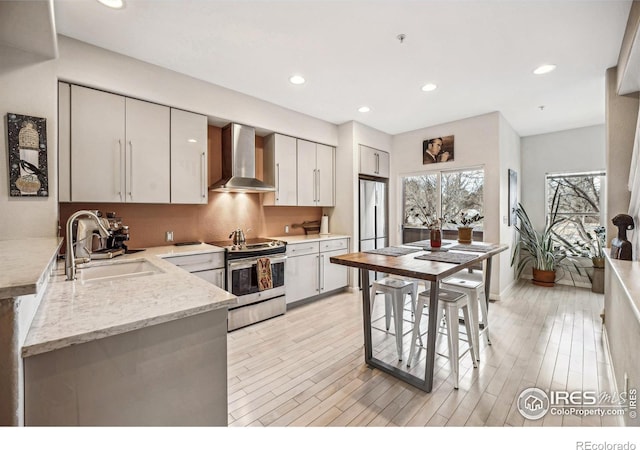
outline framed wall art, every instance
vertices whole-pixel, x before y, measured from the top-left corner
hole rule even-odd
[[[9,161],[9,193],[11,197],[45,197],[49,196],[48,185],[48,179],[46,129],[46,119],[11,113],[7,113],[7,129]]]
[[[436,137],[423,141],[423,164],[428,164],[453,161],[454,159],[454,136]]]
[[[512,226],[516,224],[517,216],[515,212],[518,206],[517,191],[517,171],[508,168],[508,207],[509,211],[508,216],[508,226]]]

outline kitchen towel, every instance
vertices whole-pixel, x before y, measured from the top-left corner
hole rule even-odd
[[[269,258],[258,258],[256,266],[257,270],[258,282],[258,287],[259,291],[261,291],[273,288],[273,284],[271,268],[271,263]]]

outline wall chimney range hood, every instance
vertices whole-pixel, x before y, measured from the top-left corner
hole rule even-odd
[[[255,128],[235,123],[231,123],[222,128],[222,178],[208,188],[213,191],[226,192],[245,192],[254,193],[275,191],[275,187],[255,178]]]

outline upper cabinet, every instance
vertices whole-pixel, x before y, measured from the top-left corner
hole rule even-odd
[[[271,134],[265,138],[264,145],[264,181],[269,184],[275,186],[275,192],[268,192],[264,194],[263,204],[268,205],[293,206],[297,206],[297,139],[293,137],[277,134]]]
[[[126,202],[145,203],[170,203],[170,108],[152,103],[126,98],[126,118],[125,179]]]
[[[171,108],[171,203],[192,204],[207,204],[208,200],[207,177],[207,117],[201,115]]]
[[[335,148],[330,146],[279,134],[273,134],[265,137],[264,156],[264,181],[275,186],[277,191],[270,193],[265,193],[263,201],[264,205],[331,207],[335,205],[334,193],[335,179]]]
[[[389,153],[362,145],[360,145],[360,168],[359,173],[383,178],[388,178],[390,173],[389,169],[390,157]]]
[[[298,163],[297,178],[298,202],[298,206],[318,206],[327,207],[334,206],[334,171],[335,149],[336,148],[299,139],[297,141],[297,159]]]
[[[207,203],[206,173],[207,163],[207,125],[205,116],[172,109],[165,106],[85,87],[59,83],[59,100],[60,132],[59,149],[60,201],[86,202],[177,203]]]

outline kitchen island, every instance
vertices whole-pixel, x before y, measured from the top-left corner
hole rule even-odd
[[[483,261],[487,262],[485,270],[489,273],[493,256],[507,250],[508,245],[474,242],[472,247],[485,248],[481,252],[471,251],[451,251],[447,254],[467,255],[458,262],[446,262],[434,260],[425,260],[420,258],[430,258],[433,252],[424,250],[420,247],[415,247],[413,252],[393,256],[389,254],[378,254],[362,252],[348,254],[330,258],[332,263],[360,269],[362,286],[370,286],[369,271],[374,271],[430,282],[430,290],[428,330],[437,330],[437,318],[439,287],[440,281],[463,269],[472,267]],[[365,352],[365,364],[379,369],[424,391],[431,392],[433,385],[436,344],[436,333],[428,332],[427,337],[425,360],[406,370],[406,362],[395,360],[396,356],[391,358],[395,361],[387,360],[379,355],[374,355],[374,342],[372,336],[372,318],[370,289],[362,289],[363,309],[363,321]],[[402,249],[410,249],[411,244],[405,244]],[[485,284],[490,284],[490,278],[486,277]],[[385,356],[385,349],[380,353]]]
[[[162,257],[210,252],[217,248],[205,244],[179,247],[160,247],[106,261],[92,261],[92,267],[140,264],[152,269],[129,276],[87,278],[79,267],[77,281],[66,281],[63,264],[58,263],[22,348],[25,367],[25,425],[227,425],[226,336],[227,308],[236,302],[236,297],[166,261]]]

